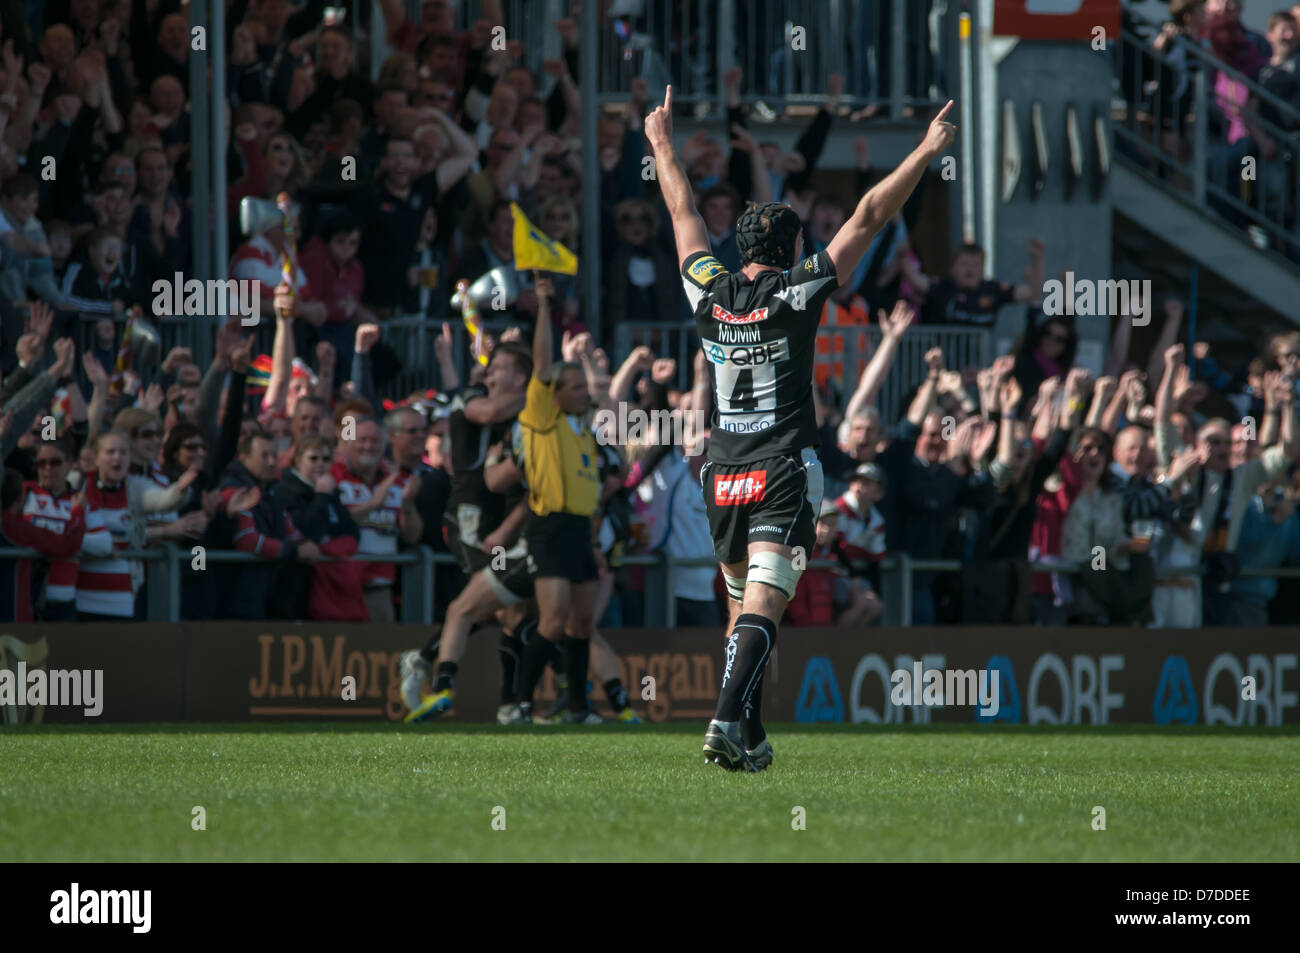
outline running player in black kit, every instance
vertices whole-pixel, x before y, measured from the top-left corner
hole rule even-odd
[[[723,676],[716,712],[703,741],[706,760],[732,770],[759,771],[771,764],[774,756],[761,724],[761,682],[781,618],[801,575],[794,556],[811,552],[822,487],[812,388],[815,338],[824,300],[851,275],[875,234],[899,211],[927,168],[953,141],[956,128],[945,121],[954,104],[950,101],[932,122],[923,143],[891,174],[871,189],[823,252],[801,261],[802,239],[799,217],[787,206],[773,203],[747,208],[735,226],[743,270],[732,275],[711,255],[708,234],[671,141],[671,86],[663,102],[645,120],[645,135],[652,146],[662,195],[671,215],[685,290],[696,317],[702,347],[709,363],[714,399],[709,459],[701,475],[709,521],[728,591],[730,615]]]
[[[473,622],[482,620],[476,609],[479,602],[496,597],[492,609],[531,598],[531,580],[523,566],[523,556],[507,553],[506,565],[493,564],[494,547],[508,548],[522,525],[522,513],[513,512],[513,500],[488,489],[483,478],[491,447],[508,439],[513,420],[524,406],[526,386],[532,372],[532,357],[526,347],[508,341],[495,346],[482,385],[470,385],[456,396],[449,424],[453,480],[445,521],[447,541],[469,583],[449,608],[445,625],[422,650],[405,652],[401,658],[402,696],[409,710],[406,721],[421,721],[449,709],[458,661]],[[502,630],[502,662],[507,667],[520,656],[519,632]],[[420,688],[425,679],[432,677],[434,693],[421,699]],[[503,672],[503,680],[514,682],[514,670]]]

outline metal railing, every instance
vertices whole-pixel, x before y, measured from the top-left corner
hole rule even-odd
[[[956,5],[932,0],[772,0],[762,3],[710,0],[636,0],[613,7],[633,14],[608,18],[603,33],[599,76],[603,99],[624,99],[633,78],[646,78],[653,98],[661,98],[663,88],[671,81],[676,97],[702,114],[725,112],[722,76],[734,65],[743,69],[742,98],[752,103],[761,101],[777,111],[786,106],[818,104],[825,98],[828,77],[834,72],[846,76],[845,98],[853,108],[874,107],[881,113],[900,119],[907,110],[943,101],[944,69],[956,37]]]
[[[167,542],[141,549],[127,549],[114,554],[118,558],[142,561],[145,565],[146,620],[152,622],[181,622],[181,589],[184,565],[199,557],[192,550]],[[455,562],[448,554],[435,554],[428,546],[420,545],[401,550],[389,557],[359,555],[345,559],[323,558],[319,562],[355,562],[391,564],[400,566],[402,599],[400,621],[404,623],[432,625],[435,594],[433,566],[437,563]],[[258,564],[270,569],[278,565],[275,561],[262,559],[248,553],[228,550],[204,549],[202,557],[205,564]],[[31,548],[0,548],[0,560],[44,558]]]
[[[1141,36],[1126,31],[1116,46],[1116,70],[1124,107],[1122,118],[1113,123],[1118,153],[1149,180],[1232,227],[1247,229],[1255,245],[1293,262],[1300,261],[1300,234],[1297,230],[1297,200],[1300,195],[1300,111],[1186,39],[1177,36],[1166,54],[1158,51]],[[1226,141],[1228,119],[1213,88],[1218,76],[1230,78],[1248,92],[1248,103],[1235,108],[1249,133],[1232,145]],[[1269,154],[1263,139],[1271,141],[1273,152]]]
[[[871,107],[894,118],[945,101],[946,64],[954,63],[958,6],[954,0],[605,0],[600,6],[599,88],[601,102],[626,100],[633,78],[645,78],[652,99],[662,99],[665,85],[672,82],[675,100],[696,109],[698,115],[724,113],[722,76],[734,65],[744,72],[743,98],[750,103],[761,101],[776,112],[786,106],[820,104],[825,98],[828,76],[838,72],[846,77],[844,104],[856,109]],[[562,44],[553,23],[569,13],[567,0],[502,0],[509,37],[524,40],[524,63],[538,75],[543,59],[561,56]],[[482,13],[480,2],[465,2],[459,14],[459,29],[469,29]]]
[[[401,551],[392,557],[350,557],[351,561],[397,564],[402,568],[400,623],[431,626],[436,599],[434,566],[456,564],[451,554],[435,552],[423,545]],[[614,566],[646,568],[646,627],[676,627],[676,572],[684,570],[718,567],[713,556],[679,558],[665,552],[629,554],[618,557]],[[120,557],[146,562],[147,622],[180,622],[182,565],[193,558],[190,550],[166,543],[141,550],[126,550]],[[957,560],[915,559],[902,552],[880,561],[884,626],[912,626],[914,576],[918,573],[961,573],[969,564]],[[243,552],[208,550],[205,558],[212,563],[275,564]],[[1300,567],[1244,567],[1239,574],[1248,577],[1300,578]],[[1029,567],[1033,573],[1068,573],[1082,568],[1058,562],[1030,562]],[[0,560],[41,557],[35,550],[20,548],[0,548]],[[1200,574],[1200,567],[1160,569],[1157,578]],[[809,559],[808,569],[839,569],[843,564],[835,559]],[[857,562],[855,568],[863,568],[867,563]],[[321,559],[326,562],[349,560]]]
[[[882,589],[880,594],[884,609],[883,624],[892,627],[912,626],[914,577],[918,573],[958,573],[968,568],[968,564],[957,560],[931,559],[915,559],[903,552],[880,561]],[[675,592],[675,570],[716,567],[713,557],[675,558],[663,553],[622,556],[618,565],[647,567],[650,571],[647,578],[646,623],[648,627],[674,627],[676,623]],[[1240,570],[1240,576],[1251,577],[1300,578],[1300,567],[1248,567]],[[1029,567],[1033,573],[1068,573],[1083,568],[1057,562],[1030,562]],[[1157,578],[1201,574],[1201,567],[1158,569]],[[837,569],[842,567],[840,560],[810,559],[807,563],[808,569]],[[866,563],[856,563],[854,568],[862,568]]]

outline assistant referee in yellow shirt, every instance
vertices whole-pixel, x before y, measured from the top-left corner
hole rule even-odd
[[[561,645],[568,682],[568,711],[564,719],[570,723],[592,723],[601,721],[588,706],[586,689],[590,638],[599,574],[594,545],[602,486],[596,442],[590,423],[591,402],[585,372],[581,365],[552,361],[551,281],[538,272],[535,286],[539,308],[533,337],[534,367],[526,392],[526,403],[518,418],[524,442],[525,477],[529,488],[529,515],[524,529],[539,610],[539,639],[532,639],[525,648],[520,683],[520,714],[531,719],[534,690],[551,655],[547,642]]]

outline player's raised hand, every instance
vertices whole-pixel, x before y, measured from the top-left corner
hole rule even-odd
[[[661,145],[670,144],[672,132],[671,112],[672,104],[672,88],[670,84],[666,90],[664,103],[650,112],[645,121],[645,134],[652,146],[657,148]]]
[[[923,142],[923,147],[932,157],[936,157],[943,153],[955,140],[956,126],[946,121],[954,106],[954,101],[949,100],[930,124]]]

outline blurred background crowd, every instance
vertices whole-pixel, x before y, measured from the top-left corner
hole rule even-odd
[[[539,307],[532,273],[514,270],[513,206],[578,256],[579,276],[553,276],[556,351],[584,364],[598,406],[693,415],[708,408],[709,390],[640,124],[668,78],[681,75],[691,46],[716,42],[685,8],[680,48],[640,49],[636,5],[613,4],[606,22],[640,59],[618,105],[599,109],[597,168],[583,165],[581,119],[578,10],[551,23],[561,55],[538,61],[500,3],[482,0],[471,14],[448,0],[347,5],[239,0],[226,4],[227,36],[204,41],[225,62],[227,211],[235,219],[244,199],[290,200],[291,232],[272,214],[231,235],[227,276],[253,282],[261,321],[213,320],[203,345],[173,343],[157,285],[191,273],[196,202],[189,89],[195,43],[184,8],[173,0],[0,1],[0,388],[5,544],[38,549],[40,557],[0,557],[5,619],[144,618],[149,608],[141,550],[171,542],[182,549],[181,617],[391,620],[401,616],[402,574],[383,559],[420,545],[445,554],[443,528],[454,476],[449,435],[465,388],[499,386],[482,365],[499,341],[530,338]],[[1153,334],[1134,339],[1132,314],[1115,314],[1102,364],[1081,359],[1077,321],[1107,321],[1043,313],[1044,242],[1029,243],[1023,274],[988,278],[983,248],[949,242],[944,182],[932,174],[823,312],[815,385],[828,489],[809,566],[787,616],[788,624],[864,626],[899,617],[916,624],[1258,625],[1290,617],[1292,598],[1267,571],[1300,565],[1295,397],[1300,381],[1300,334],[1259,329],[1245,357],[1220,358],[1187,325],[1188,287],[1158,288]],[[683,83],[716,84],[725,135],[693,132],[680,147],[717,258],[738,270],[734,222],[747,201],[787,201],[803,219],[808,252],[825,247],[860,194],[886,171],[872,165],[869,135],[896,71],[876,58],[849,62],[795,108],[770,107],[795,70],[782,46]],[[697,477],[708,430],[688,427],[684,446],[604,434],[622,469],[623,490],[606,503],[602,537],[615,587],[602,627],[645,624],[649,572],[629,556],[667,552],[680,561],[671,596],[707,606],[720,595]],[[1175,59],[1187,44],[1211,51],[1282,98],[1295,102],[1296,24],[1280,11],[1263,38],[1241,28],[1238,3],[1174,1],[1152,48]],[[1210,84],[1223,119],[1212,166],[1248,205],[1293,172],[1289,148],[1267,130],[1284,122],[1225,71]],[[871,3],[852,4],[864,32],[899,29],[908,36],[907,80],[941,92],[949,74],[924,3],[901,25]],[[1178,151],[1191,72],[1120,72],[1134,103],[1161,104],[1168,150]],[[496,269],[507,297],[472,348],[450,295]],[[435,618],[465,582],[448,557],[436,569]],[[856,126],[851,167],[826,165],[830,130]],[[599,247],[584,247],[580,217],[584,189],[599,194]],[[1234,172],[1248,153],[1266,161],[1259,188],[1241,194]],[[991,329],[1010,312],[1021,332],[998,355]],[[256,561],[202,564],[193,547],[250,554]],[[583,295],[582,262],[601,262],[600,300]],[[792,149],[763,134],[772,122],[798,127]],[[900,559],[921,561],[904,589],[889,582]],[[749,11],[743,29],[780,32],[781,22]],[[408,344],[412,322],[433,330],[427,353]],[[390,52],[370,62],[375,29]]]

